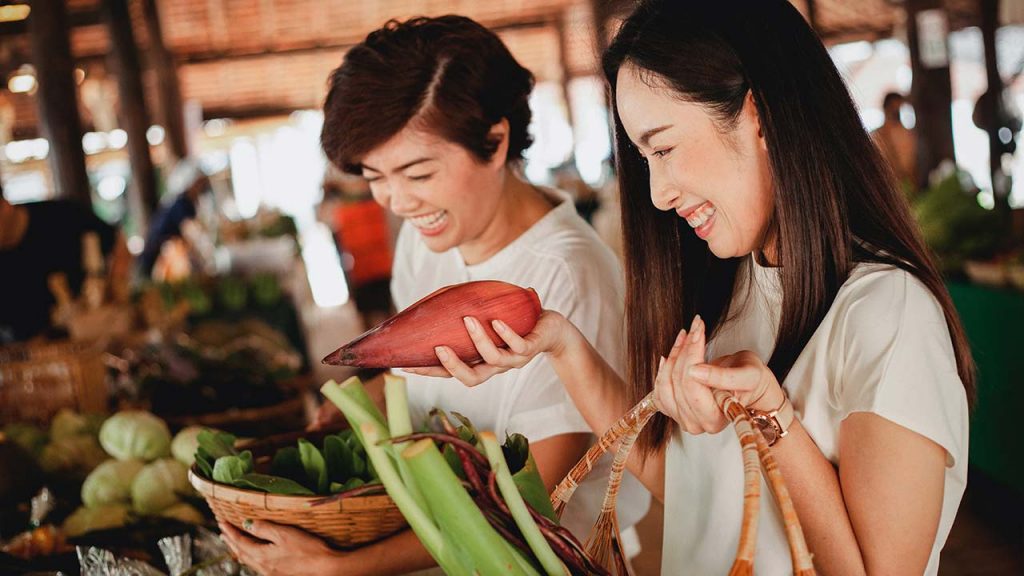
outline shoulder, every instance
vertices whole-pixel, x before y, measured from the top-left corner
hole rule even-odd
[[[622,269],[617,258],[589,226],[573,211],[570,215],[562,214],[543,236],[533,238],[524,252],[534,281],[550,292],[549,299],[564,296],[565,301],[596,298],[618,300],[624,298],[624,278]]]
[[[842,314],[845,326],[857,333],[865,332],[870,333],[887,332],[906,324],[925,324],[940,323],[945,325],[945,317],[941,305],[933,292],[919,279],[911,273],[895,266],[879,264],[861,264],[854,271],[838,293],[834,305]]]

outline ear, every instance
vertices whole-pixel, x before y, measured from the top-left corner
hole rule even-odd
[[[503,168],[507,162],[507,156],[509,145],[510,126],[509,122],[506,118],[502,118],[499,122],[495,123],[490,129],[488,133],[487,140],[491,142],[497,142],[498,145],[488,164],[495,168]]]
[[[755,124],[758,138],[761,146],[763,150],[767,150],[767,145],[765,140],[762,122],[756,104],[756,100],[751,90],[749,89],[745,98],[743,114],[749,116]]]

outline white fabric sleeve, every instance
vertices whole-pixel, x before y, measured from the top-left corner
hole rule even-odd
[[[508,426],[509,431],[520,431],[533,442],[561,434],[593,432],[575,406],[547,358],[541,355],[519,371],[516,380],[517,391],[510,414]],[[596,345],[602,334],[610,343],[614,338],[609,336],[621,335],[621,313],[617,316],[608,310],[622,309],[618,294],[610,287],[588,286],[586,291],[581,291],[578,285],[582,280],[566,263],[553,270],[546,285],[535,287],[542,296],[542,307],[562,313],[580,329],[588,340]],[[609,344],[603,352],[616,355],[622,353]]]
[[[907,272],[890,270],[878,274],[853,295],[844,312],[840,335],[843,352],[838,374],[833,378],[833,400],[839,407],[842,419],[855,412],[871,412],[933,440],[947,451],[947,467],[965,457],[967,448],[967,406],[965,390],[958,374],[952,343],[941,306],[932,293],[918,280]]]

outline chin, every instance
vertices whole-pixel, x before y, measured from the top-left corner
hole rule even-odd
[[[430,237],[421,235],[422,240],[429,250],[435,253],[443,253],[448,251],[457,246],[457,244],[451,240],[448,234],[443,234],[439,236]]]

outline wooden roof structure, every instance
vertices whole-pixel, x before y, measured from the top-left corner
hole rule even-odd
[[[346,49],[389,18],[403,19],[418,15],[465,14],[498,31],[517,58],[543,81],[595,74],[597,65],[594,14],[604,12],[614,19],[629,11],[629,0],[384,0],[353,2],[349,0],[156,0],[165,44],[177,66],[183,99],[200,102],[204,118],[265,116],[318,107],[323,99],[327,74],[339,64]],[[904,14],[901,0],[791,0],[829,43],[889,37],[902,31]],[[35,102],[31,94],[14,94],[5,89],[8,75],[31,60],[26,22],[0,23],[0,95],[14,104],[14,138],[34,137],[38,134]],[[101,0],[67,0],[73,57],[88,76],[103,75],[112,42],[101,14]],[[142,56],[148,109],[155,110],[155,74],[147,66],[150,44],[139,1],[130,1],[135,38]],[[977,24],[976,0],[944,0],[953,30]],[[92,127],[87,113],[82,117],[86,130]]]

